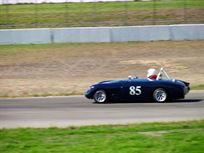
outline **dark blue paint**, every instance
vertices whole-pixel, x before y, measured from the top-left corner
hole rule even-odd
[[[85,92],[85,96],[90,99],[92,99],[94,94],[97,90],[101,89],[105,90],[110,100],[121,101],[145,100],[152,100],[152,95],[155,89],[160,88],[162,88],[166,90],[169,98],[172,99],[180,99],[185,97],[185,93],[186,95],[190,89],[189,87],[189,83],[179,80],[152,80],[140,78],[133,78],[135,79],[119,80],[113,80],[103,81],[93,85]],[[130,86],[141,86],[141,90],[143,92],[139,95],[130,95]]]

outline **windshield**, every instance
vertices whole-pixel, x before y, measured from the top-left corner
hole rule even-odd
[[[170,80],[171,79],[167,73],[163,68],[161,68],[157,76],[156,80]]]

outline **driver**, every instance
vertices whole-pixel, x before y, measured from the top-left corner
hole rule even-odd
[[[156,69],[151,69],[153,68],[149,69],[148,68],[147,77],[147,78],[152,80],[156,80],[157,76],[158,73],[157,73]]]

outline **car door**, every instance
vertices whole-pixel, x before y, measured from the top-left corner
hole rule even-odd
[[[130,79],[126,81],[125,81],[123,85],[123,87],[124,99],[128,101],[144,100],[148,97],[146,97],[147,84],[146,86],[148,80],[138,79]]]

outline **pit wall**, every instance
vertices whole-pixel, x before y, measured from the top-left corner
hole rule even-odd
[[[132,26],[110,27],[89,27],[67,28],[47,28],[25,29],[4,29],[0,30],[0,44],[37,44],[60,43],[65,43],[100,42],[117,42],[140,41],[149,41],[172,40],[204,40],[204,24],[184,24],[180,25],[164,25],[142,26]]]

